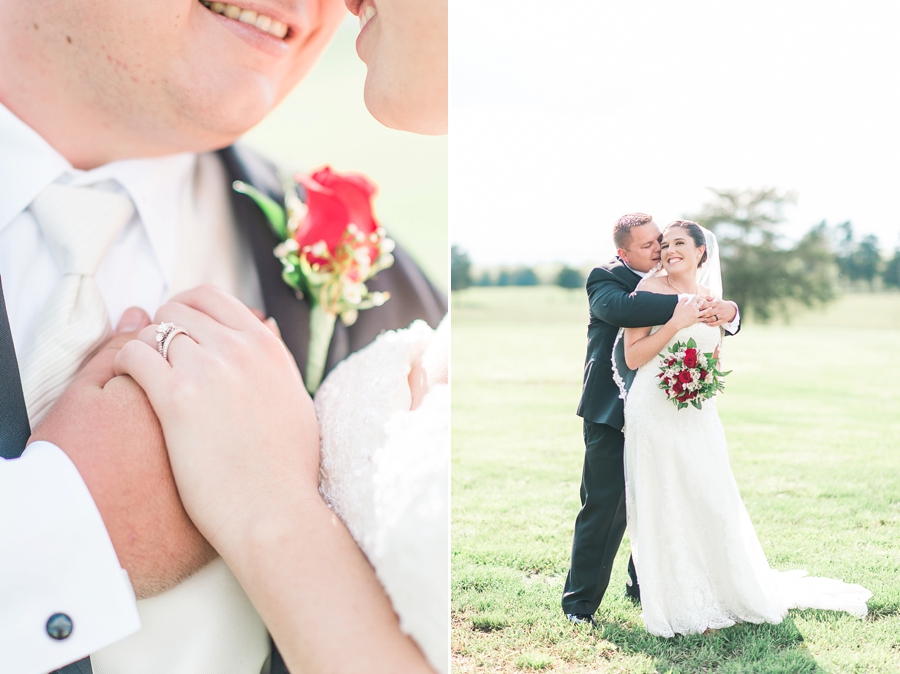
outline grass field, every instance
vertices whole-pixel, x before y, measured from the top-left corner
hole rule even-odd
[[[559,605],[568,564],[583,455],[580,419],[575,416],[584,356],[587,313],[584,291],[541,288],[475,288],[453,294],[453,488],[452,643],[454,672],[509,672],[539,670],[562,672],[900,672],[900,295],[847,295],[823,313],[797,315],[790,326],[746,324],[739,336],[725,341],[724,367],[734,370],[718,403],[728,437],[731,462],[743,497],[771,565],[777,569],[804,568],[811,573],[861,583],[874,592],[867,620],[818,610],[793,611],[781,625],[741,625],[709,634],[665,640],[646,634],[638,608],[623,597],[628,534],[617,559],[609,592],[597,613],[597,629],[568,624]]]

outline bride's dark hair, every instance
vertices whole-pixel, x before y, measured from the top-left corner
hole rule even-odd
[[[663,235],[670,229],[674,227],[678,227],[686,230],[693,240],[697,247],[704,246],[704,252],[698,264],[698,269],[707,261],[708,257],[707,253],[708,249],[706,238],[701,228],[696,222],[684,220],[677,220],[666,225]]]

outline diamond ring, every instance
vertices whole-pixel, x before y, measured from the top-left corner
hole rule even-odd
[[[177,334],[183,334],[189,337],[189,333],[183,328],[172,323],[162,322],[156,329],[156,334],[157,348],[160,355],[168,362],[168,349],[171,342]]]

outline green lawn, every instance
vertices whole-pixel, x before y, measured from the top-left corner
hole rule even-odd
[[[821,314],[797,314],[791,326],[746,324],[739,336],[725,341],[724,366],[734,371],[719,402],[737,481],[771,566],[779,569],[802,568],[812,573],[864,584],[874,593],[867,620],[823,611],[793,611],[781,625],[741,625],[704,636],[663,639],[646,634],[637,608],[624,598],[627,533],[595,629],[568,624],[558,603],[568,565],[583,454],[580,420],[574,413],[580,391],[587,318],[585,293],[541,286],[537,288],[473,288],[453,295],[453,490],[452,643],[454,672],[541,670],[563,672],[900,672],[900,323],[900,295],[848,295]]]

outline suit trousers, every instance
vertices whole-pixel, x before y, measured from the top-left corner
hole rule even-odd
[[[608,587],[613,563],[626,528],[626,510],[624,464],[624,435],[619,429],[585,420],[583,424],[585,455],[580,493],[582,506],[576,518],[570,568],[565,582],[562,605],[565,614],[594,615]],[[633,564],[629,562],[629,572],[632,582],[636,584]]]

